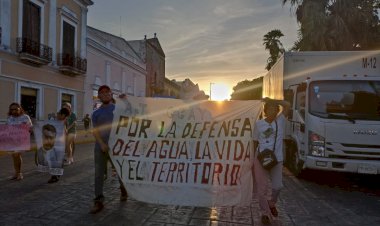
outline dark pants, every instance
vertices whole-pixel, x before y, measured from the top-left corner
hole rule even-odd
[[[109,158],[107,153],[101,151],[100,148],[95,147],[94,151],[95,169],[95,199],[98,201],[103,201],[104,199],[103,191],[104,181],[104,173],[106,172],[107,166],[107,162]],[[119,179],[120,187],[122,194],[126,194],[126,190],[120,178]]]

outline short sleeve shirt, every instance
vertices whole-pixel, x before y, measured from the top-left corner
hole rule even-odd
[[[7,124],[10,125],[16,125],[25,124],[29,126],[29,128],[32,127],[32,123],[30,117],[28,115],[24,114],[22,115],[21,115],[17,117],[9,116],[7,120]]]
[[[258,146],[259,151],[263,151],[265,149],[269,149],[273,150],[274,143],[276,134],[276,121],[277,123],[277,138],[275,150],[275,154],[278,161],[283,161],[283,142],[285,125],[286,119],[284,115],[280,114],[276,119],[276,120],[271,123],[266,122],[265,119],[263,119],[256,121],[254,130],[253,135],[253,139],[254,141],[258,141],[259,145]]]
[[[102,139],[105,143],[108,143],[109,137],[110,135],[113,118],[113,112],[115,108],[115,104],[107,104],[109,105],[102,106],[93,112],[92,117],[92,122],[93,128],[99,128],[99,132]],[[100,147],[99,146],[98,142],[96,142],[96,146]]]
[[[66,127],[68,128],[71,124],[75,123],[77,119],[76,114],[72,112],[67,118],[66,121]],[[67,132],[70,133],[76,133],[76,127],[74,124],[74,126],[70,128]]]

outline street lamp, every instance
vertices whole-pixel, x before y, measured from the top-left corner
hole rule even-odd
[[[216,83],[214,83],[210,82],[210,92],[209,90],[210,94],[210,102],[212,99],[211,100],[212,95],[212,91],[211,88],[212,90],[212,85]]]

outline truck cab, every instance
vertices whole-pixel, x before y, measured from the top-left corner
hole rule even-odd
[[[285,164],[297,175],[305,169],[312,169],[338,171],[372,174],[380,174],[380,76],[354,75],[345,75],[337,76],[328,76],[308,78],[299,84],[291,84],[284,92],[284,96],[292,105],[292,110],[287,123],[286,134]]]

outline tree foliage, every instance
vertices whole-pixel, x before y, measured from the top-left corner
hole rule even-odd
[[[246,80],[242,81],[237,84],[237,85],[233,87],[233,92],[231,95],[231,100],[257,100],[262,98],[262,93],[263,77],[262,77],[251,80],[252,81]]]
[[[275,29],[271,31],[264,35],[263,41],[263,45],[264,45],[266,50],[269,50],[270,56],[267,60],[267,62],[266,69],[269,70],[277,61],[279,57],[284,51],[283,45],[279,39],[284,36],[282,32],[277,29]]]
[[[367,50],[380,49],[380,22],[378,14],[380,7],[380,0],[283,0],[283,4],[288,3],[296,9],[296,16],[299,23],[298,39],[295,43],[292,49],[302,51],[330,51],[353,50]]]

